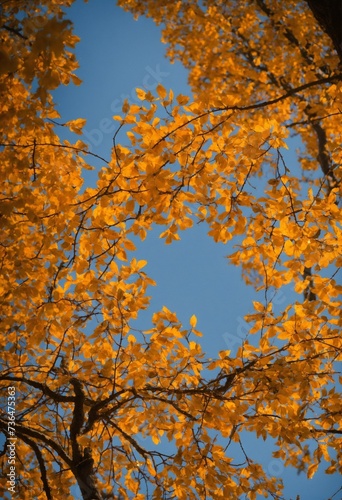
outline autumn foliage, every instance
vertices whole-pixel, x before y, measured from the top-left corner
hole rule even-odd
[[[1,343],[3,348],[0,375],[2,400],[7,402],[8,386],[16,390],[16,492],[20,499],[73,499],[73,488],[77,483],[84,499],[118,498],[129,499],[198,499],[281,498],[283,485],[244,452],[243,463],[236,463],[234,452],[243,449],[243,435],[247,432],[275,441],[274,457],[313,476],[324,460],[327,475],[341,472],[341,403],[338,387],[341,352],[341,289],[337,275],[342,264],[341,161],[342,66],[341,47],[334,21],[340,22],[339,3],[271,0],[213,1],[121,0],[118,4],[135,15],[146,14],[162,25],[169,58],[181,61],[188,70],[193,99],[158,85],[155,93],[137,88],[140,105],[124,102],[121,114],[112,118],[118,123],[112,150],[99,173],[96,187],[83,186],[83,171],[92,167],[95,156],[82,139],[83,118],[64,123],[55,108],[51,92],[60,85],[80,84],[73,50],[78,40],[67,17],[68,0],[1,1],[0,93],[1,97],[0,180]],[[241,269],[245,282],[262,292],[252,314],[246,316],[250,332],[237,351],[220,351],[215,360],[207,360],[202,349],[194,311],[189,311],[190,322],[186,326],[166,307],[152,312],[150,329],[137,332],[131,324],[148,305],[153,281],[144,271],[146,261],[135,258],[136,241],[145,239],[152,228],[170,245],[199,220],[208,226],[208,235],[216,242],[236,242],[236,250],[227,260]],[[276,296],[287,285],[294,289],[298,300],[276,308]],[[285,149],[293,147],[295,137],[301,145],[296,161],[286,161]],[[0,415],[0,429],[9,440],[5,402]],[[75,143],[60,138],[63,127],[80,136]],[[3,478],[8,472],[6,445],[1,458]],[[6,498],[9,486],[2,480],[0,497]]]

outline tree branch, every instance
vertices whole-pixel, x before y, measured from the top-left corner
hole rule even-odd
[[[305,0],[320,26],[326,33],[332,41],[334,47],[339,57],[341,63],[342,65],[342,4],[341,0]]]
[[[275,98],[270,100],[252,104],[245,106],[234,106],[221,108],[217,108],[217,110],[236,110],[243,111],[257,109],[269,106],[275,104],[309,88],[324,84],[331,83],[337,80],[342,80],[342,74],[339,73],[334,75],[309,82],[306,83],[297,87],[292,88],[287,92]]]
[[[84,424],[84,414],[85,396],[81,382],[75,378],[71,378],[70,381],[74,389],[75,394],[73,416],[70,428],[70,438],[72,450],[72,455],[73,469],[84,500],[102,500],[102,496],[98,491],[96,485],[96,480],[93,467],[94,463],[92,456],[91,448],[87,447],[84,450],[82,455],[81,447],[78,443],[77,439],[81,431]]]
[[[70,427],[70,438],[72,449],[72,453],[73,461],[76,465],[82,460],[82,456],[79,445],[77,441],[77,437],[80,433],[84,423],[84,405],[85,397],[82,386],[81,382],[76,378],[72,378],[69,382],[73,385],[75,394],[73,416],[72,421]]]
[[[53,500],[53,499],[49,483],[48,482],[47,471],[45,466],[45,462],[42,454],[37,444],[32,440],[26,436],[22,435],[21,434],[21,439],[27,444],[31,447],[35,454],[38,462],[41,474],[41,477],[44,491],[48,500]]]
[[[14,28],[4,24],[0,27],[3,29],[7,30],[7,31],[16,35],[25,40],[29,39],[20,32],[20,30]]]
[[[38,441],[45,443],[48,447],[53,449],[64,462],[71,468],[72,466],[72,461],[70,457],[66,453],[62,447],[58,445],[55,441],[47,437],[42,433],[34,429],[28,427],[19,423],[16,423],[16,431],[18,436],[24,440],[25,437],[29,436],[33,438]],[[0,427],[5,433],[7,429],[7,422],[0,417]]]
[[[74,396],[64,396],[57,393],[53,391],[45,384],[41,383],[31,380],[29,380],[23,377],[15,377],[4,375],[0,376],[0,380],[6,380],[14,382],[18,382],[23,383],[40,390],[44,394],[55,401],[62,402],[72,402],[75,400]]]

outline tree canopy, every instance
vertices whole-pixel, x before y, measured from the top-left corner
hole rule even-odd
[[[1,123],[0,154],[1,184],[0,211],[0,308],[2,356],[0,375],[3,408],[0,414],[0,429],[7,439],[1,456],[2,476],[10,479],[0,485],[1,498],[15,493],[20,499],[73,499],[73,486],[78,485],[84,500],[112,498],[161,499],[282,498],[282,480],[271,476],[243,450],[244,433],[275,439],[274,457],[312,477],[324,461],[327,475],[342,472],[340,375],[341,347],[341,286],[338,279],[342,261],[341,164],[342,64],[341,1],[219,0],[194,1],[119,0],[118,4],[136,16],[146,15],[162,26],[169,59],[178,60],[188,69],[193,98],[175,94],[159,84],[154,92],[141,88],[136,89],[140,104],[123,103],[122,112],[112,118],[118,125],[107,160],[93,153],[82,138],[83,117],[64,122],[53,101],[53,92],[59,85],[80,84],[74,48],[78,40],[66,11],[72,0],[1,1],[0,64]],[[218,351],[216,359],[208,359],[203,351],[195,313],[186,326],[167,307],[151,312],[150,328],[138,332],[133,322],[149,305],[150,288],[155,282],[143,271],[147,261],[135,257],[136,246],[154,230],[170,245],[197,222],[208,225],[208,236],[216,242],[234,242],[237,250],[228,256],[229,264],[240,267],[244,281],[261,293],[245,318],[251,328],[237,350]],[[96,186],[84,185],[84,173],[96,159],[102,162]],[[292,286],[297,300],[278,307],[275,297],[286,286]],[[287,161],[283,150],[293,147],[295,137],[300,144],[295,165]],[[74,141],[61,138],[65,129],[80,137]],[[235,460],[236,446],[243,452],[243,463]]]

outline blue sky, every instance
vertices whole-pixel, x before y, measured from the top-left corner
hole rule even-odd
[[[72,8],[67,11],[67,17],[73,21],[75,32],[81,39],[76,51],[80,66],[77,74],[84,81],[80,87],[71,86],[57,90],[54,94],[63,122],[80,117],[88,119],[83,139],[90,144],[91,151],[106,158],[110,157],[113,135],[117,122],[112,121],[112,116],[120,113],[123,100],[138,101],[133,90],[137,87],[153,91],[158,82],[176,94],[191,94],[187,84],[187,73],[179,63],[171,65],[165,57],[165,47],[160,41],[160,29],[150,20],[142,18],[135,22],[132,15],[115,6],[114,0],[90,0],[88,4],[77,0]],[[232,245],[215,244],[206,234],[207,230],[204,225],[198,225],[181,234],[181,241],[166,246],[159,236],[159,231],[151,232],[138,249],[138,257],[149,261],[145,270],[157,283],[157,287],[151,290],[152,298],[151,309],[142,315],[137,322],[137,328],[148,327],[151,314],[165,305],[171,310],[176,312],[186,326],[192,314],[196,314],[198,321],[197,326],[204,334],[202,344],[209,357],[214,357],[219,350],[236,348],[245,332],[244,315],[252,311],[251,301],[256,298],[255,292],[243,284],[239,269],[228,265],[226,257],[232,250]],[[245,442],[246,451],[256,460],[261,459],[269,473],[284,478],[286,500],[295,499],[299,493],[301,500],[327,500],[341,485],[340,477],[317,474],[310,482],[303,474],[297,475],[296,471],[285,469],[280,461],[272,458],[270,444],[251,438]],[[284,304],[293,299],[292,291],[284,291],[278,300]],[[87,173],[86,184],[96,183],[96,172]],[[333,500],[340,500],[340,492]]]

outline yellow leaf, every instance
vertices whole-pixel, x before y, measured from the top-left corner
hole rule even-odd
[[[158,94],[161,99],[165,99],[165,98],[167,95],[166,89],[160,84],[158,84],[156,88],[156,90]]]
[[[195,328],[197,323],[197,317],[194,315],[192,315],[190,319],[190,324],[192,328]]]
[[[160,443],[160,439],[159,439],[158,435],[153,435],[152,438],[153,443],[157,445]]]
[[[319,462],[312,464],[308,467],[307,476],[310,480],[313,477],[318,468]]]
[[[113,367],[113,362],[111,358],[107,360],[103,366],[102,370],[101,371],[103,376],[108,377],[109,377],[112,375]]]
[[[254,308],[258,311],[261,312],[265,311],[264,310],[264,305],[262,303],[255,301],[253,301]]]
[[[138,262],[137,260],[136,267],[136,268],[140,270],[141,269],[147,265],[147,261],[145,260],[139,260]]]
[[[129,110],[130,106],[128,100],[129,99],[125,99],[123,104],[122,107],[122,112],[126,114]]]
[[[136,93],[138,97],[140,100],[144,100],[146,97],[146,91],[142,90],[144,89],[136,88]]]
[[[134,243],[130,240],[126,239],[123,243],[126,249],[132,251],[134,251],[136,248]]]
[[[70,131],[80,135],[82,134],[82,129],[85,125],[86,123],[86,119],[79,118],[79,119],[72,120],[65,123],[65,124],[70,130]]]
[[[189,99],[189,97],[185,95],[179,94],[176,99],[177,99],[178,104],[181,105],[186,105],[188,103]]]
[[[76,84],[77,86],[81,85],[82,81],[80,78],[73,74],[71,74],[71,78],[75,86]]]

